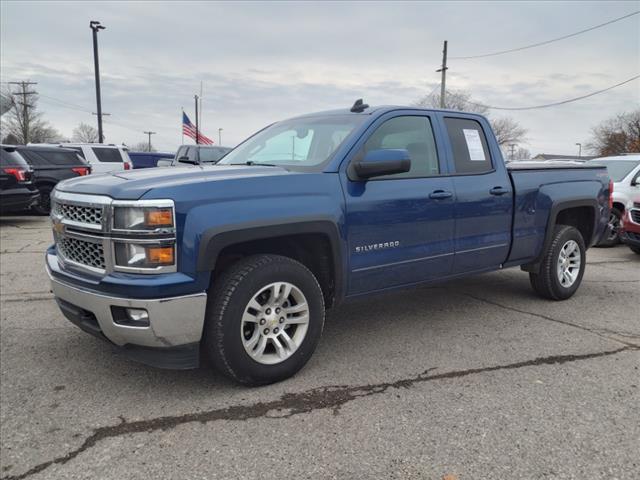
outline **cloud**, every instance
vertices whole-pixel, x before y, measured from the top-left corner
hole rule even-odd
[[[269,122],[308,112],[349,106],[361,96],[370,104],[409,104],[438,87],[442,40],[449,39],[450,56],[489,52],[558,36],[628,13],[632,2],[534,4],[530,3],[408,2],[274,2],[202,3],[186,2],[122,3],[100,2],[2,2],[0,19],[1,61],[0,77],[3,81],[31,79],[38,82],[42,108],[50,122],[69,136],[78,122],[95,122],[95,97],[91,35],[87,21],[98,18],[107,28],[99,34],[103,108],[112,115],[104,120],[108,141],[134,143],[144,140],[144,129],[159,132],[153,139],[162,149],[172,150],[181,142],[180,111],[183,106],[192,117],[193,99],[203,82],[203,130],[212,138],[217,128],[224,128],[224,143],[235,144]],[[449,62],[448,86],[470,91],[476,100],[496,106],[522,106],[561,100],[609,86],[640,71],[640,32],[634,19],[545,47],[482,60]],[[637,83],[579,103],[544,111],[508,112],[530,131],[530,149],[572,154],[575,142],[585,140],[592,125],[640,101]],[[29,28],[24,28],[23,18],[29,18]]]

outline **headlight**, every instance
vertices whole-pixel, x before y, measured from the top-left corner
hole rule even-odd
[[[155,269],[161,267],[169,267],[175,265],[175,246],[172,241],[170,244],[160,244],[154,243],[150,244],[115,242],[115,262],[117,267],[134,268]]]
[[[165,231],[175,229],[174,210],[173,203],[169,204],[164,200],[162,205],[138,206],[128,206],[115,204],[113,212],[113,224],[114,230],[141,231]],[[138,203],[144,203],[144,201],[139,201]],[[154,201],[149,202],[159,203]]]

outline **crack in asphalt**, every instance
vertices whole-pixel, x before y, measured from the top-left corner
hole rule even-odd
[[[627,345],[618,349],[584,354],[558,355],[544,357],[508,364],[431,374],[435,368],[428,369],[416,376],[390,382],[355,386],[341,385],[320,387],[297,393],[287,393],[275,400],[245,405],[237,405],[207,411],[167,416],[129,422],[122,415],[118,424],[95,428],[79,447],[53,459],[39,464],[21,474],[4,476],[0,480],[21,480],[41,472],[54,465],[64,465],[103,440],[120,436],[139,433],[149,433],[160,430],[165,431],[187,423],[198,422],[202,424],[221,420],[232,421],[243,421],[259,418],[282,419],[323,409],[331,409],[335,415],[343,405],[354,400],[383,393],[390,389],[408,388],[417,384],[440,380],[454,379],[483,373],[547,365],[556,365],[614,355],[628,351],[639,351],[640,347]]]
[[[640,335],[632,332],[625,332],[602,328],[595,328],[589,327],[564,320],[560,320],[549,316],[521,309],[490,300],[467,293],[460,294],[481,302],[495,306],[507,310],[523,314],[529,315],[549,321],[582,330],[609,340],[617,342],[630,347],[640,348],[640,344],[628,342],[609,336],[615,335],[627,338],[640,340]]]

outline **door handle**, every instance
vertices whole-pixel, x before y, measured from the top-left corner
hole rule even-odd
[[[509,191],[503,187],[501,186],[497,186],[493,188],[488,192],[492,195],[494,195],[498,196],[503,195],[509,193]]]
[[[452,192],[448,191],[441,190],[437,190],[432,192],[429,196],[430,199],[444,199],[452,197]]]

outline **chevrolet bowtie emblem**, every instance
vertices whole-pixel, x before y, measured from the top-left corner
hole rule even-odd
[[[53,223],[53,229],[56,233],[61,234],[64,232],[64,225],[61,223]]]

